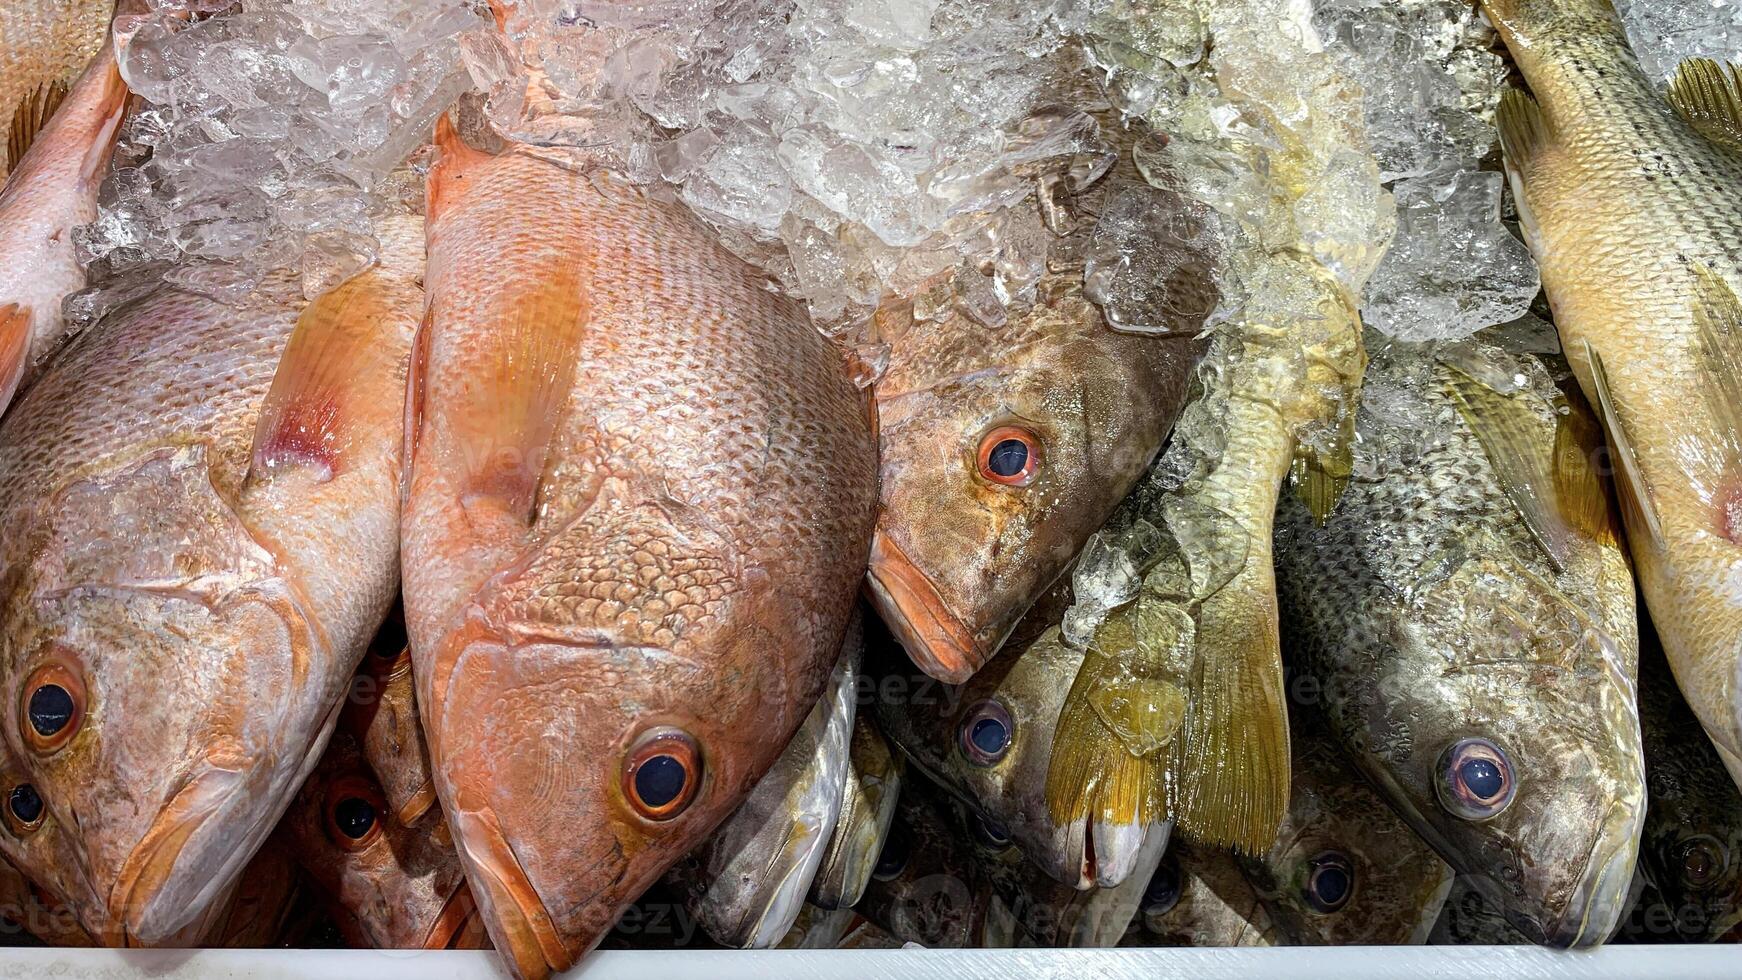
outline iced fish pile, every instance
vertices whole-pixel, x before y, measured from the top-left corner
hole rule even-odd
[[[1,7],[0,110],[11,114],[0,209],[0,741],[0,939],[16,944],[494,949],[511,975],[540,979],[581,965],[593,949],[1729,943],[1742,931],[1742,107],[1742,12],[1707,0],[646,0],[94,0]]]

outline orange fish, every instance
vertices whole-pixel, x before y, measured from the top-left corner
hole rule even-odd
[[[384,265],[307,304],[291,276],[273,280],[237,308],[162,285],[110,313],[57,358],[0,424],[0,703],[13,706],[0,730],[0,851],[32,879],[76,908],[87,928],[107,943],[163,941],[216,907],[317,761],[351,677],[396,594],[405,363],[420,306],[421,227],[414,218],[383,221]]]
[[[647,197],[615,175],[516,144],[495,157],[467,148],[445,121],[436,134],[442,157],[429,176],[428,311],[416,347],[407,411],[409,483],[403,542],[407,626],[436,787],[494,943],[522,978],[567,968],[601,939],[618,913],[733,811],[778,756],[820,693],[841,646],[868,551],[877,483],[876,450],[866,398],[848,381],[841,352],[811,327],[800,305],[780,295],[679,206]]]
[[[97,218],[97,189],[108,168],[128,93],[117,66],[114,42],[104,42],[87,68],[62,101],[52,88],[24,98],[12,134],[13,169],[0,193],[0,413],[4,411],[21,385],[39,374],[44,360],[63,341],[66,329],[61,310],[65,296],[84,287],[86,277],[75,259],[72,230]]]

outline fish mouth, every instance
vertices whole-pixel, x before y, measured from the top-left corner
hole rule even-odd
[[[1158,839],[1163,847],[1171,834],[1171,824],[1141,824],[1096,822],[1086,816],[1054,827],[1050,846],[1043,849],[1047,860],[1035,862],[1052,878],[1079,891],[1100,887],[1114,887],[1126,882],[1138,868]]]
[[[212,857],[221,857],[224,866],[241,866],[238,858],[247,856],[236,834],[222,832],[226,827],[247,828],[256,822],[237,818],[230,811],[239,807],[263,810],[270,801],[263,795],[237,794],[244,774],[229,770],[210,770],[189,781],[170,798],[125,860],[109,892],[104,942],[117,946],[132,938],[149,943],[160,942],[199,916],[229,877],[222,869],[215,875],[208,866]]]
[[[484,930],[479,908],[466,882],[461,881],[447,899],[421,943],[423,949],[474,948],[471,944],[460,945],[468,936],[478,936]]]
[[[873,537],[867,587],[887,626],[922,672],[947,683],[956,684],[967,682],[992,653],[976,639],[974,631],[950,610],[938,590],[888,535],[878,530]]]
[[[490,813],[463,814],[466,832],[455,834],[456,842],[470,873],[468,877],[489,935],[517,978],[542,978],[571,968],[577,959],[564,941],[542,899]]]
[[[1557,923],[1545,932],[1544,944],[1558,948],[1578,948],[1594,946],[1605,942],[1614,930],[1626,908],[1635,864],[1638,820],[1628,819],[1625,805],[1615,804],[1604,823],[1605,831],[1594,844],[1586,860],[1584,873],[1575,885]]]

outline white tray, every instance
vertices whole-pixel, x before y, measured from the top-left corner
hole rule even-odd
[[[1689,946],[1627,945],[1574,953],[1530,947],[1295,947],[1251,949],[944,950],[608,951],[595,954],[564,977],[591,980],[663,980],[694,977],[709,980],[760,980],[783,977],[850,980],[1009,980],[1085,978],[1096,980],[1294,980],[1318,977],[1339,980],[1470,980],[1489,977],[1562,978],[1669,978],[1691,980],[1742,979],[1742,947],[1731,945]],[[19,949],[0,951],[0,978],[43,978],[189,980],[496,980],[507,975],[492,952],[454,951],[246,950],[103,950]]]

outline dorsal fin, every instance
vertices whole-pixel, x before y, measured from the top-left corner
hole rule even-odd
[[[1679,115],[1704,137],[1733,152],[1742,153],[1742,72],[1735,64],[1727,66],[1706,58],[1693,58],[1680,64],[1668,92],[1669,101]]]
[[[41,85],[24,95],[15,109],[8,137],[8,166],[13,169],[31,146],[68,94],[69,86],[65,80],[55,80]]]
[[[1566,571],[1583,541],[1613,541],[1608,499],[1589,454],[1593,423],[1580,406],[1568,404],[1566,413],[1558,417],[1551,435],[1547,423],[1521,396],[1504,394],[1448,363],[1452,377],[1448,386],[1460,413],[1481,444],[1496,477],[1532,535],[1557,571]]]

